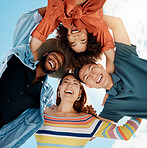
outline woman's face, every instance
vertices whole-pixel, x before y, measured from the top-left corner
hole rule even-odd
[[[76,101],[79,96],[80,98],[81,91],[80,86],[80,82],[76,79],[75,78],[75,77],[71,75],[67,75],[63,80],[61,85],[59,87],[60,96],[62,100],[65,99],[69,100],[70,101],[74,102]]]
[[[88,38],[87,36],[87,32],[86,29],[84,29],[80,31],[74,26],[70,26],[70,28],[68,30],[67,37],[72,49],[76,52],[78,53],[83,52],[86,50]]]

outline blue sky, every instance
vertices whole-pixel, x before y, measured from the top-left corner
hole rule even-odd
[[[120,1],[113,0],[109,0],[105,5],[104,10],[106,14],[117,16],[122,18],[126,27],[132,42],[133,43],[138,45],[138,52],[142,58],[147,58],[147,28],[146,30],[147,23],[147,19],[146,21],[147,16],[147,12],[146,8],[147,4],[146,0],[140,0],[139,2],[136,0],[118,0]],[[7,52],[11,49],[12,45],[12,40],[15,26],[18,19],[21,15],[31,9],[42,7],[47,5],[47,0],[22,0],[18,1],[14,0],[10,0],[8,1],[6,0],[1,2],[0,9],[1,18],[0,29],[0,60],[5,56]],[[147,136],[147,122],[145,121],[144,121],[141,127],[137,132],[133,138],[128,142],[117,141],[106,139],[97,138],[90,142],[86,145],[86,148],[98,148],[96,147],[100,146],[103,148],[129,148],[133,147],[134,148],[139,148],[135,146],[137,145],[141,146],[140,145],[144,148],[146,144],[146,139],[142,138]],[[88,102],[94,106],[99,113],[101,109],[103,108],[99,105],[102,103],[102,99],[104,94],[104,90],[87,89],[89,101]],[[35,148],[36,144],[34,136],[32,136],[26,143],[21,146],[21,148]],[[56,90],[56,85],[57,80],[51,79],[51,82],[54,86]],[[126,120],[122,120],[121,123],[125,121]]]

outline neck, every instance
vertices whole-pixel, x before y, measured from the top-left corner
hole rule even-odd
[[[47,74],[45,73],[44,73],[41,67],[41,66],[40,62],[36,69],[36,78],[40,78],[44,76],[45,75]]]
[[[110,90],[111,89],[113,85],[113,81],[111,75],[109,75],[109,82],[106,88],[104,89]]]
[[[77,113],[73,107],[73,102],[70,103],[66,101],[65,103],[63,100],[62,100],[60,104],[57,108],[58,111],[62,113]]]

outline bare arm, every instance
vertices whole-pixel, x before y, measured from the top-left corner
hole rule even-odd
[[[106,71],[109,73],[113,73],[114,71],[114,66],[115,68],[113,61],[114,63],[115,53],[114,49],[110,49],[105,51],[104,52],[104,53],[106,57]]]
[[[38,51],[37,53],[38,48],[42,45],[43,42],[38,39],[34,37],[32,37],[30,42],[30,46],[32,53],[34,57],[34,61],[38,60]],[[39,8],[38,11],[42,17],[44,16],[46,11],[46,7],[42,7],[44,8]]]
[[[106,119],[107,118],[103,118],[99,116],[97,118],[102,121],[109,122],[113,124],[114,122],[114,121]]]
[[[129,45],[131,45],[129,37],[127,32],[121,19],[116,17],[105,15],[104,14],[103,18],[109,28],[112,30],[113,34],[114,41],[117,42],[123,43]]]

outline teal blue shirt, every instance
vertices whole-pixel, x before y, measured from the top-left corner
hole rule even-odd
[[[116,48],[116,54],[114,63],[115,65],[115,70],[114,74],[111,74],[114,86],[106,93],[110,94],[110,95],[106,102],[102,111],[100,114],[101,117],[114,121],[114,122],[118,122],[122,117],[127,116],[142,118],[143,118],[147,119],[147,60],[146,60],[139,58],[136,52],[136,47],[134,46],[129,46],[122,43],[115,42]]]

